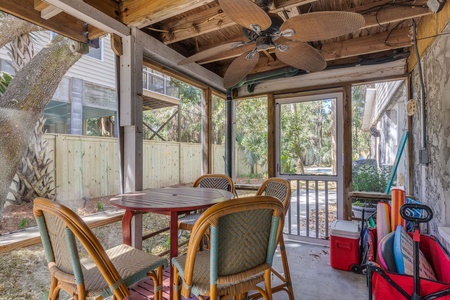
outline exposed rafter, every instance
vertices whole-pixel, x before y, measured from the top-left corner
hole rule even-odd
[[[11,14],[33,23],[80,42],[87,43],[88,39],[86,33],[86,29],[85,23],[78,19],[65,13],[61,13],[47,20],[41,18],[41,14],[40,11],[36,10],[34,4],[34,0],[9,0],[7,1],[0,1],[0,10]]]
[[[218,5],[212,8],[176,21],[164,23],[162,29],[166,32],[163,36],[163,43],[170,44],[192,38],[237,24],[222,11]],[[394,3],[390,0],[389,2],[384,2],[375,7],[373,3],[369,5],[364,5],[351,9],[354,11],[363,13],[366,21],[364,28],[368,28],[376,26],[384,26],[388,24],[432,14],[431,10],[426,5],[427,0],[418,0],[412,5],[401,5]],[[299,4],[299,1],[278,1],[280,6],[284,3],[289,5],[283,6],[283,10],[279,7],[270,11],[272,13],[281,12],[285,19],[294,17],[299,14],[298,5],[307,4],[314,1],[304,1]]]
[[[124,37],[130,35],[130,28],[124,24],[111,17],[111,16],[92,6],[82,1],[76,0],[46,0],[46,2],[62,10],[68,14],[73,16],[79,19],[108,33],[112,33],[116,34],[121,37]]]
[[[213,2],[215,0],[161,0],[157,1],[139,0],[126,0],[122,2],[120,11],[121,17],[121,21],[129,26],[141,28],[156,23],[200,6]]]

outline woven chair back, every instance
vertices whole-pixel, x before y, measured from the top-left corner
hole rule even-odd
[[[225,190],[230,192],[235,193],[234,186],[232,179],[228,176],[223,174],[208,174],[200,176],[195,182],[194,181],[193,187],[207,188],[213,188]]]
[[[33,212],[37,222],[43,244],[45,253],[49,266],[50,273],[58,279],[62,284],[66,283],[70,286],[75,284],[84,286],[83,267],[80,261],[79,247],[82,246],[86,251],[89,256],[95,263],[103,275],[107,274],[104,278],[108,285],[112,286],[118,282],[121,278],[116,269],[98,240],[83,220],[70,209],[53,201],[42,198],[38,198],[34,200]],[[121,294],[125,296],[128,292],[127,287],[122,282],[119,289],[115,289],[115,295]]]
[[[271,196],[276,198],[283,202],[283,205],[285,209],[285,215],[290,206],[291,190],[290,183],[288,180],[280,178],[270,178],[265,180],[259,189],[256,194],[261,195]]]
[[[282,203],[272,197],[262,196],[254,196],[238,199],[233,199],[215,205],[204,212],[194,226],[188,248],[187,261],[194,257],[202,237],[206,230],[210,230],[210,251],[211,255],[210,268],[212,284],[232,282],[254,275],[259,274],[271,266],[275,249],[281,234],[284,220],[284,209]],[[186,266],[186,275],[189,271],[189,262]]]

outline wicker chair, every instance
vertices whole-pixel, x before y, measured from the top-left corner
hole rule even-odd
[[[283,202],[285,216],[290,206],[291,190],[290,183],[289,181],[281,178],[270,178],[265,181],[257,191],[256,195],[261,195],[272,196],[278,199]],[[283,236],[281,236],[279,243],[284,275],[281,274],[272,268],[272,273],[280,279],[282,283],[272,288],[273,293],[284,290],[288,295],[290,300],[295,300],[292,285],[288,261],[284,240]],[[255,294],[250,297],[253,299],[258,298],[262,295]]]
[[[258,290],[267,299],[271,299],[271,266],[277,242],[282,234],[284,218],[284,209],[281,202],[273,197],[267,196],[253,196],[244,198],[228,200],[212,206],[203,213],[195,224],[191,234],[186,255],[178,257],[172,259],[174,282],[173,292],[178,291],[174,296],[174,300],[181,300],[180,296],[189,298],[191,293],[201,299],[207,296],[211,299],[235,297],[240,297],[252,290]],[[210,249],[202,251],[197,250],[206,230],[210,230]],[[259,282],[264,282],[264,289],[257,286]]]
[[[232,192],[236,197],[236,193],[232,179],[228,176],[223,174],[208,174],[200,176],[194,183],[193,187],[207,188],[211,188],[220,189]],[[179,218],[178,223],[178,229],[183,230],[191,231],[195,223],[199,217],[201,213],[199,211],[194,213],[188,214],[184,216]]]
[[[147,253],[124,244],[117,246],[105,251],[98,240],[81,218],[70,209],[56,202],[41,198],[36,198],[34,202],[33,212],[37,222],[45,252],[51,277],[49,299],[58,299],[61,288],[75,299],[85,299],[89,297],[100,299],[114,295],[113,299],[122,299],[130,295],[127,287],[149,276],[153,279],[155,290],[155,300],[162,300],[162,271],[167,265],[167,260]],[[77,245],[81,246],[86,250],[88,257],[81,259]]]

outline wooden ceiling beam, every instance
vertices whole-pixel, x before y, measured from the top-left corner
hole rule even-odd
[[[142,28],[162,21],[166,19],[193,9],[215,1],[216,0],[155,0],[151,1],[145,0],[123,0],[120,8],[121,20],[122,22],[132,27]]]
[[[386,32],[360,37],[338,42],[329,43],[322,46],[321,53],[327,61],[361,55],[369,54],[389,50],[410,47],[413,43],[410,27],[403,28]]]
[[[270,9],[270,13],[278,13],[285,10],[289,10],[293,8],[298,8],[296,7],[317,2],[317,0],[274,0],[271,8]]]
[[[129,27],[122,23],[117,20],[113,17],[102,11],[103,6],[98,9],[90,5],[89,3],[77,0],[44,0],[48,3],[56,7],[61,9],[65,12],[86,23],[108,33],[113,33],[121,37],[124,37],[130,35],[131,31]]]
[[[365,10],[361,7],[357,10],[362,12],[369,10],[375,10],[368,13],[363,13],[365,20],[365,26],[361,29],[377,26],[404,21],[404,20],[416,18],[434,13],[426,6],[427,0],[416,0],[413,7],[413,5],[402,5],[398,3],[393,3],[390,1],[391,4],[386,4],[379,6],[379,9],[370,9],[368,8]]]
[[[163,43],[170,44],[212,32],[219,29],[228,27],[236,24],[225,13],[221,12],[220,7],[218,6],[202,12],[174,22],[164,24],[163,29],[169,33],[163,35]],[[365,18],[365,25],[362,29],[376,26],[385,25],[430,14],[433,14],[426,4],[427,0],[417,0],[414,5],[400,5],[397,3],[392,4],[392,0],[384,0],[377,2],[359,6],[348,11],[358,12],[363,14]],[[283,19],[291,18],[299,14],[298,6],[315,2],[316,0],[295,1],[291,0],[280,0],[270,12],[281,14]]]
[[[163,42],[166,44],[170,44],[212,32],[221,29],[232,26],[236,24],[230,17],[221,10],[220,6],[217,5],[201,12],[173,22],[163,24],[162,29],[168,32],[163,35]],[[298,6],[318,1],[316,0],[298,0],[294,1],[290,0],[279,0],[276,5],[271,7],[270,13],[277,13],[291,17],[299,14]]]
[[[236,24],[218,5],[201,12],[173,22],[164,23],[161,29],[168,32],[163,34],[163,42],[166,44],[170,44],[214,31],[232,26]]]
[[[48,20],[41,18],[40,11],[34,9],[34,0],[10,0],[6,1],[0,1],[0,10],[30,22],[48,29],[79,42],[87,43],[88,39],[86,35],[86,28],[85,23],[65,13],[61,13]]]

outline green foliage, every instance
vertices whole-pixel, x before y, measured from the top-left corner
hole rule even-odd
[[[236,143],[239,148],[244,150],[245,157],[244,155],[245,163],[250,167],[252,175],[257,172],[257,166],[263,166],[267,160],[267,141],[268,137],[267,126],[267,99],[265,98],[254,98],[245,100],[241,100],[236,103]]]
[[[1,71],[0,74],[0,96],[3,95],[6,90],[7,87],[11,81],[13,77],[9,73]]]
[[[18,225],[18,229],[23,229],[27,227],[28,223],[28,222],[27,218],[23,218],[19,223]]]
[[[311,166],[321,166],[330,165],[333,160],[333,154],[332,152],[334,148],[332,138],[334,134],[335,122],[335,101],[331,99],[325,99],[325,100],[302,102],[287,104],[283,104],[280,109],[281,115],[281,152],[282,172],[287,174],[302,173],[304,165]]]
[[[105,208],[103,203],[99,201],[99,202],[96,203],[96,210],[99,211],[104,211],[105,209]]]
[[[144,123],[151,127],[151,130],[144,126],[144,136],[146,139],[161,140],[161,136],[166,141],[178,141],[192,143],[200,143],[201,139],[201,113],[202,91],[184,82],[171,78],[170,86],[178,88],[180,101],[180,111],[175,107],[163,108],[161,109],[145,111],[143,116],[144,120]],[[175,113],[180,113],[180,121],[179,123],[177,115],[167,122]],[[158,135],[154,135],[153,131],[158,131]]]
[[[352,188],[354,191],[375,192],[384,192],[388,182],[389,176],[389,171],[386,167],[381,169],[368,165],[362,165],[358,166],[353,166],[353,175]]]

